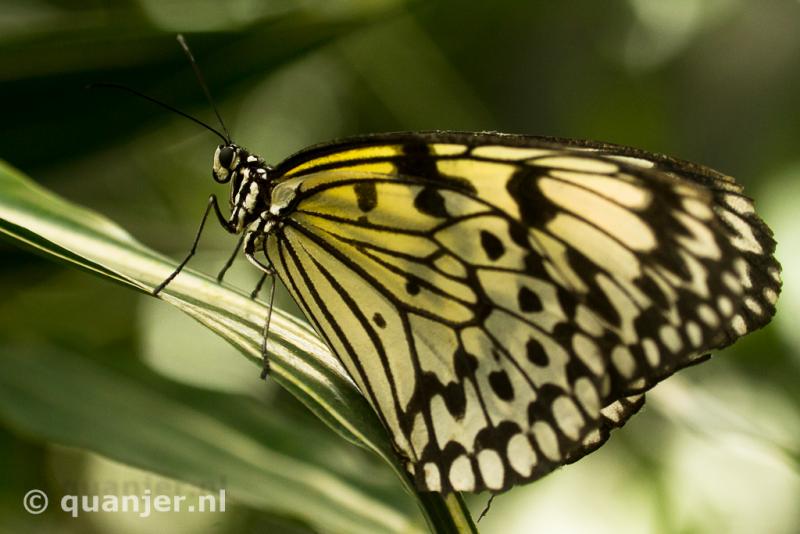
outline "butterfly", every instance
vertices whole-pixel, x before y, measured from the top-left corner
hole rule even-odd
[[[643,405],[643,392],[679,369],[697,362],[771,320],[780,288],[780,268],[773,256],[775,241],[740,187],[729,177],[705,167],[627,147],[587,141],[490,133],[421,132],[371,135],[311,147],[272,167],[239,145],[219,144],[213,159],[213,178],[231,184],[230,217],[219,216],[228,231],[244,234],[244,255],[265,272],[279,277],[379,415],[420,489],[430,491],[502,491],[537,478],[594,450]]]
[[[782,285],[774,238],[733,178],[703,166],[625,146],[561,138],[442,131],[375,134],[312,146],[273,166],[232,141],[220,117],[225,135],[189,116],[224,139],[213,156],[212,175],[215,181],[230,184],[229,216],[225,216],[212,194],[202,223],[212,209],[223,228],[240,235],[244,255],[266,275],[279,278],[380,417],[419,490],[438,492],[501,492],[536,479],[597,449],[644,404],[644,392],[679,369],[708,359],[708,354],[769,323]],[[179,38],[213,107],[186,42]],[[156,294],[177,275],[192,253],[156,290]]]

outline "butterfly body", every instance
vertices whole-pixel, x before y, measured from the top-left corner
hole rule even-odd
[[[244,253],[259,269],[277,274],[383,420],[420,489],[432,491],[500,491],[537,478],[596,449],[643,404],[642,392],[679,369],[702,360],[710,352],[767,323],[781,287],[771,234],[733,179],[704,167],[626,147],[584,141],[487,133],[428,132],[373,135],[310,147],[274,167],[234,144],[219,145],[214,157],[213,176],[217,182],[231,182],[229,232],[245,232]]]

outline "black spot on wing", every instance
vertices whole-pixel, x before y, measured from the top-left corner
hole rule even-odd
[[[526,313],[535,312],[543,311],[543,306],[537,294],[528,288],[524,286],[518,290],[518,302],[520,310]]]
[[[544,348],[539,341],[533,338],[530,338],[526,345],[527,358],[536,365],[541,366],[545,366],[549,364],[549,358]]]
[[[457,377],[461,378],[471,376],[476,372],[479,366],[479,362],[477,357],[467,352],[463,347],[460,347],[455,350],[453,357],[454,365],[454,369]]]
[[[481,230],[480,234],[481,244],[488,257],[493,261],[495,261],[501,257],[505,252],[505,248],[501,240],[497,236],[486,230]]]
[[[503,371],[496,371],[489,374],[489,384],[496,395],[502,400],[509,401],[514,398],[514,394],[513,387],[507,374]]]
[[[448,213],[445,204],[445,199],[437,189],[433,187],[425,187],[415,196],[414,203],[415,207],[421,212],[428,215],[439,218],[448,218]]]
[[[444,388],[443,397],[448,412],[455,418],[462,418],[466,412],[466,397],[463,386],[464,385],[451,382]]]
[[[407,280],[405,288],[408,294],[412,295],[416,295],[420,293],[420,286],[418,282],[410,276],[408,280]]]
[[[373,316],[373,321],[377,326],[381,328],[385,328],[386,326],[386,322],[383,316],[379,313],[375,313]]]
[[[374,209],[377,205],[377,192],[375,182],[362,182],[364,183],[359,183],[354,186],[354,190],[356,195],[358,206],[361,211],[366,213]]]

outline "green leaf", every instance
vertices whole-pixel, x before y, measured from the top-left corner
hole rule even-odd
[[[269,342],[271,377],[307,406],[313,413],[346,439],[375,453],[393,469],[406,491],[415,496],[430,526],[437,532],[470,532],[475,528],[458,495],[446,500],[435,494],[419,495],[394,452],[391,441],[376,415],[335,357],[307,324],[276,308],[271,318]],[[148,293],[173,271],[174,263],[143,246],[122,229],[101,215],[73,204],[45,190],[5,163],[0,162],[0,232],[38,253]],[[226,339],[252,361],[260,366],[262,331],[268,308],[263,304],[252,300],[236,289],[218,284],[212,278],[186,269],[158,297],[175,306]]]
[[[405,500],[391,499],[381,484],[371,484],[369,476],[356,476],[330,461],[353,450],[331,433],[296,426],[287,416],[245,396],[212,392],[172,382],[143,367],[123,373],[66,351],[45,347],[5,347],[0,362],[0,416],[11,426],[24,433],[66,445],[87,448],[127,464],[191,482],[200,480],[218,483],[236,502],[276,513],[301,517],[317,531],[334,533],[419,532]],[[368,471],[367,462],[355,463]]]

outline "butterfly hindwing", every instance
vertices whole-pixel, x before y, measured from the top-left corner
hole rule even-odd
[[[541,476],[594,450],[643,403],[641,393],[669,374],[765,323],[772,314],[779,289],[778,267],[773,258],[774,242],[735,182],[704,168],[623,147],[519,136],[433,133],[376,136],[313,148],[282,162],[272,200],[281,221],[262,242],[270,263],[380,415],[421,488],[434,491],[501,491]]]

